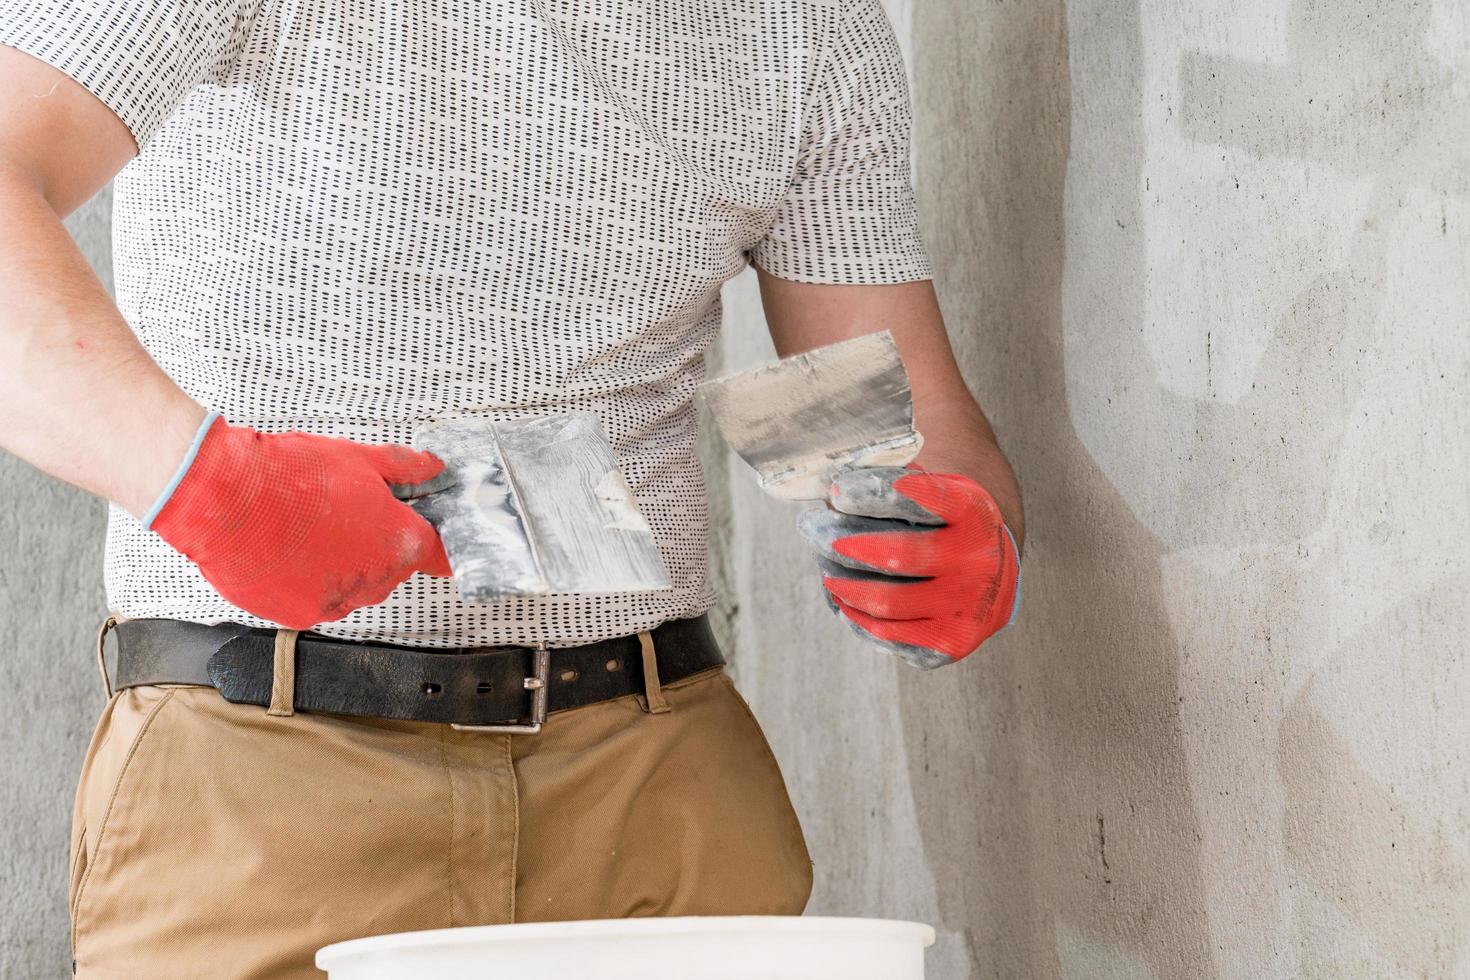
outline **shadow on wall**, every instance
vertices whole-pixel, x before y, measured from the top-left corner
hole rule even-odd
[[[1068,31],[1087,31],[1086,48],[1108,52],[1116,90],[1089,92],[1090,109],[1113,127],[1112,155],[1094,162],[1097,182],[1114,189],[1135,187],[1142,155],[1138,78],[1129,73],[1143,62],[1136,9],[1124,3],[1084,4],[1084,18],[1069,25],[1063,3],[975,4],[970,0],[928,0],[915,6],[917,138],[923,149],[920,199],[948,323],[969,382],[994,420],[1026,493],[1028,537],[1021,624],[981,653],[988,662],[930,675],[902,672],[900,695],[917,810],[945,928],[966,933],[975,977],[1052,976],[1066,972],[1070,943],[1110,950],[1160,976],[1204,976],[1210,961],[1196,826],[1180,730],[1176,642],[1161,595],[1159,544],[1093,460],[1069,417],[1063,330],[1064,205],[1072,114]],[[1142,242],[1121,233],[1108,260],[1118,281],[1142,281]],[[1137,329],[1127,319],[1089,324],[1089,329],[1120,333]],[[1119,228],[1137,220],[1124,199]],[[1139,308],[1110,314],[1137,318]]]

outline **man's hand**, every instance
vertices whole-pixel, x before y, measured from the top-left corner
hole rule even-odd
[[[920,469],[854,469],[838,476],[830,500],[833,510],[803,514],[802,530],[820,554],[830,604],[848,618],[858,632],[920,667],[941,666],[968,655],[1013,617],[1019,585],[1018,547],[1025,530],[1019,488],[986,418],[966,386],[950,348],[933,284],[927,280],[888,285],[824,285],[787,281],[760,270],[760,285],[769,327],[778,352],[785,356],[886,328],[891,331],[911,381],[915,426],[924,438]]]
[[[852,469],[839,474],[831,487],[831,509],[802,513],[799,528],[817,554],[829,600],[860,635],[920,668],[935,668],[963,659],[1012,620],[1019,595],[1019,562],[1015,544],[990,493],[969,477],[890,467]]]
[[[144,523],[197,564],[206,579],[231,603],[257,616],[289,628],[306,629],[381,601],[414,571],[448,577],[450,570],[440,539],[431,526],[390,492],[388,484],[417,484],[440,474],[444,465],[434,456],[397,445],[374,446],[302,433],[266,434],[213,417],[206,420],[175,485],[164,493]]]

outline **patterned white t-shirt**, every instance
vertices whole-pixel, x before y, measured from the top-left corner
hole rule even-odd
[[[675,581],[672,593],[519,598],[479,607],[459,603],[452,581],[415,575],[384,602],[318,628],[322,634],[430,646],[588,642],[706,610],[707,509],[690,398],[721,320],[720,287],[752,260],[778,277],[817,283],[889,283],[930,278],[909,175],[910,107],[900,50],[877,0],[0,0],[0,41],[48,62],[86,86],[130,127],[142,152],[115,180],[114,254],[118,304],[144,345],[184,391],[231,422],[380,441],[410,441],[416,422],[477,412],[497,419],[582,409],[598,413]],[[110,605],[126,616],[265,624],[220,599],[193,565],[123,511],[110,512],[105,577]]]

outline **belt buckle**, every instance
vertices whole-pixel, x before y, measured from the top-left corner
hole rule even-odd
[[[474,725],[450,723],[451,729],[469,732],[534,735],[541,731],[546,719],[547,713],[550,653],[544,642],[534,646],[533,667],[533,676],[523,678],[523,688],[531,692],[529,717],[525,721],[498,725]]]

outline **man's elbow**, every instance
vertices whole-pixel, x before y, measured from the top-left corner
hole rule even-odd
[[[0,45],[0,186],[6,194],[39,194],[60,217],[65,217],[100,190],[138,152],[132,134],[113,111],[80,84],[58,70],[14,48]]]

